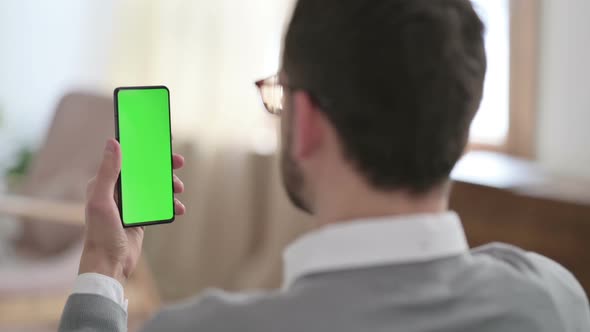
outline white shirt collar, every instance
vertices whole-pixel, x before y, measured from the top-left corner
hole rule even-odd
[[[283,288],[287,288],[298,278],[305,275],[318,272],[413,262],[421,262],[461,254],[469,249],[460,220],[456,213],[452,212],[438,214],[422,214],[374,218],[353,221],[325,226],[301,237],[288,246],[283,254],[284,262],[284,273]]]

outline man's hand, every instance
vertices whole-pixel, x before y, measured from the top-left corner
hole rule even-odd
[[[96,176],[88,183],[86,211],[86,235],[84,248],[81,259],[79,273],[95,272],[114,278],[123,284],[127,279],[134,269],[140,256],[144,231],[143,227],[123,228],[114,194],[121,166],[121,151],[119,143],[113,139],[109,139],[106,145],[102,162]],[[184,160],[182,156],[175,154],[173,158],[173,169],[183,168]],[[174,175],[174,193],[182,193],[184,189],[183,183]],[[179,200],[175,199],[175,215],[184,215],[185,207]]]

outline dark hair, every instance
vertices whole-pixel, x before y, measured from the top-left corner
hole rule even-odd
[[[470,124],[481,101],[486,65],[483,36],[484,26],[468,0],[299,0],[286,35],[283,58],[283,68],[288,77],[290,86],[308,91],[315,99],[340,136],[346,155],[374,187],[384,190],[405,188],[417,193],[425,192],[448,179],[450,172],[462,153],[467,141]]]

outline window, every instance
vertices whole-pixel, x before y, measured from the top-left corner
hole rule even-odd
[[[493,150],[525,158],[534,158],[534,136],[535,122],[534,114],[536,94],[536,77],[538,0],[471,0],[486,26],[485,45],[488,58],[488,67],[484,89],[484,95],[480,109],[471,127],[471,148]]]
[[[486,26],[485,43],[488,65],[484,89],[484,96],[479,110],[473,122],[471,129],[471,138],[472,142],[495,145],[499,145],[505,142],[509,127],[509,95],[510,69],[509,60],[510,54],[509,13],[508,0],[472,0],[477,11]]]

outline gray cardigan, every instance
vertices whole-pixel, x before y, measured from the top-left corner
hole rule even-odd
[[[441,332],[462,331],[575,332],[590,331],[590,313],[588,299],[580,285],[570,273],[558,264],[544,257],[523,251],[512,246],[496,244],[473,250],[463,254],[421,263],[410,263],[318,273],[299,278],[285,291],[231,294],[218,290],[208,291],[196,298],[167,308],[155,316],[144,328],[144,332],[167,331],[173,332],[212,331],[300,332],[304,331],[349,332],[397,331],[414,332],[436,331]],[[59,332],[104,331],[126,331],[126,314],[119,305],[104,297],[87,294],[74,294],[68,299],[59,328]]]

